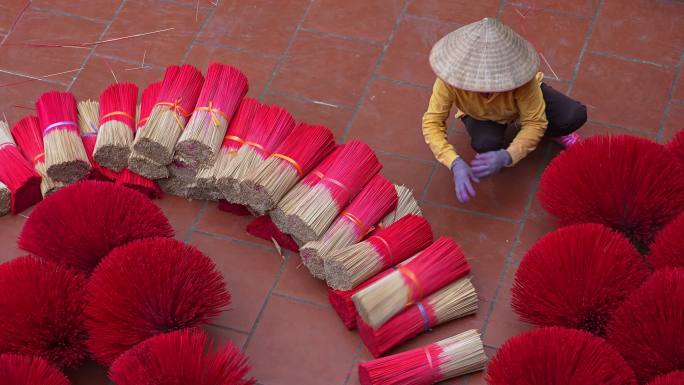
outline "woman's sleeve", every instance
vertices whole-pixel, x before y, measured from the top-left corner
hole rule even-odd
[[[428,108],[423,116],[422,125],[422,132],[426,142],[438,161],[448,168],[450,168],[453,162],[458,156],[453,146],[448,142],[446,122],[448,118],[454,99],[452,93],[447,86],[441,79],[437,79],[434,85]]]

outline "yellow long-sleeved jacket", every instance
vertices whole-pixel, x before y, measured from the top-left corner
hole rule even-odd
[[[517,163],[535,149],[546,130],[548,123],[545,112],[545,104],[540,86],[544,75],[540,72],[532,80],[518,88],[511,91],[495,93],[486,96],[481,93],[466,91],[454,88],[438,78],[435,82],[427,111],[423,116],[422,129],[425,140],[439,162],[449,168],[458,156],[453,146],[448,142],[446,124],[452,105],[456,106],[458,111],[455,117],[459,118],[466,115],[478,120],[488,120],[504,124],[516,121],[520,121],[521,129],[507,149],[512,159],[512,165]]]

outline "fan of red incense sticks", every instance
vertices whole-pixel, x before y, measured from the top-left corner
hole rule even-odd
[[[145,125],[138,130],[133,145],[133,149],[140,154],[163,166],[171,163],[174,147],[197,101],[204,79],[200,71],[189,65],[182,66],[171,66],[167,68],[162,83],[157,102],[153,108]],[[143,173],[142,175],[152,177]]]
[[[135,84],[127,83],[117,83],[110,86],[101,93],[100,98],[99,125],[97,140],[93,154],[95,161],[101,165],[114,171],[118,172],[127,166],[131,147],[136,129],[135,117],[138,92],[138,88]]]
[[[396,208],[398,198],[394,186],[384,176],[375,175],[345,209],[319,240],[309,242],[299,249],[303,262],[312,275],[320,279],[325,279],[324,263],[329,259],[330,253],[360,241],[371,231],[374,225],[388,213]]]
[[[19,247],[37,256],[89,272],[114,248],[134,240],[149,237],[172,237],[174,232],[167,219],[159,208],[139,193],[105,182],[88,181],[68,186],[47,197],[40,205],[36,206],[27,220],[20,234],[18,241]]]
[[[487,359],[479,333],[475,330],[470,330],[430,345],[372,361],[359,364],[359,380],[362,385],[429,385],[452,378],[483,370]]]
[[[541,326],[562,326],[581,329],[600,335],[604,335],[604,329],[612,314],[628,294],[639,286],[650,273],[641,256],[623,235],[599,224],[580,224],[562,228],[540,239],[528,252],[523,259],[516,273],[514,285],[511,290],[512,300],[512,307],[524,321]]]
[[[63,183],[55,181],[47,175],[47,170],[45,164],[45,159],[42,134],[40,128],[40,124],[37,117],[33,116],[26,116],[20,120],[12,127],[11,132],[22,152],[34,166],[34,168],[41,178],[41,182],[40,186],[41,192],[44,197],[65,185]]]
[[[248,91],[248,81],[244,74],[235,68],[224,64],[213,63],[208,66],[206,78],[203,85],[194,111],[175,148],[175,157],[195,169],[212,166],[231,119],[242,99]]]
[[[681,370],[679,371],[672,372],[666,375],[660,376],[656,378],[652,381],[646,385],[679,385],[684,384],[684,371]]]
[[[230,296],[226,289],[223,278],[211,259],[194,247],[170,238],[151,238],[132,242],[113,250],[92,273],[87,288],[89,295],[85,312],[88,316],[86,324],[90,337],[87,344],[97,362],[109,365],[122,353],[146,339],[155,335],[184,328],[200,326],[219,314],[230,303]]]
[[[601,223],[617,230],[628,236],[640,251],[645,251],[659,229],[684,210],[684,170],[673,156],[661,145],[643,138],[626,136],[597,136],[589,138],[561,153],[549,166],[541,179],[538,196],[544,208],[550,213],[558,217],[563,224],[584,223]]]
[[[340,290],[349,290],[357,286],[374,275],[387,268],[395,265],[416,254],[431,244],[433,240],[432,230],[428,221],[421,217],[411,214],[402,218],[388,227],[378,231],[362,242],[333,252],[325,262],[325,275],[328,286]]]
[[[79,129],[76,100],[71,93],[53,91],[42,94],[36,103],[36,108],[42,129],[45,152],[45,161],[48,175],[55,180],[66,183],[74,183],[82,179],[89,174],[91,166],[86,152],[79,134]]]
[[[59,370],[52,366],[42,358],[34,356],[25,356],[13,354],[2,354],[0,357],[0,376],[3,385],[70,385],[70,381]]]
[[[637,380],[641,383],[645,383],[660,375],[666,374],[672,371],[684,369],[684,290],[684,268],[668,268],[657,271],[625,300],[614,314],[607,330],[607,340],[619,351],[635,372]]]
[[[24,156],[19,148],[15,143],[13,139],[6,121],[0,121],[0,181],[6,186],[10,193],[10,205],[12,213],[17,214],[40,201],[42,197],[40,188],[41,178],[34,168]]]
[[[648,261],[653,267],[657,269],[667,267],[680,267],[684,268],[684,213],[677,217],[662,229],[655,239],[650,250]]]
[[[214,341],[210,340],[206,333],[197,329],[185,329],[152,337],[122,354],[112,365],[110,369],[110,376],[116,385],[169,385],[169,381],[178,384],[211,385],[251,385],[255,383],[255,379],[246,379],[249,369],[246,357],[229,342],[226,346],[216,351],[211,351],[215,345]]]
[[[299,205],[290,212],[281,202],[276,210],[281,210],[287,219],[285,227],[279,227],[285,232],[304,242],[308,242],[319,239],[345,207],[362,189],[370,179],[378,173],[382,167],[372,149],[364,143],[357,141],[350,141],[342,147],[332,163],[322,175],[317,183],[303,191],[305,195],[298,201]]]
[[[385,277],[355,294],[353,300],[360,317],[373,328],[378,328],[393,316],[400,312],[411,302],[416,302],[435,292],[451,282],[464,277],[470,273],[470,267],[460,248],[453,239],[443,236],[413,259]]]
[[[374,357],[378,357],[404,342],[440,324],[475,313],[478,308],[478,298],[474,287],[469,278],[462,278],[429,296],[422,301],[411,306],[391,319],[378,329],[374,329],[357,317],[357,323],[360,337]]]
[[[0,351],[41,357],[58,366],[76,367],[87,355],[85,343],[87,335],[84,325],[85,285],[87,280],[83,274],[48,261],[29,256],[25,256],[0,264],[0,326]]]
[[[586,332],[559,327],[547,327],[530,331],[509,339],[498,351],[496,355],[489,363],[486,381],[490,385],[637,385],[633,372],[617,351],[602,339]]]
[[[242,200],[257,212],[264,213],[273,208],[297,182],[307,174],[325,157],[335,148],[334,136],[327,127],[299,123],[292,132],[266,161],[257,169],[245,178],[239,188]]]

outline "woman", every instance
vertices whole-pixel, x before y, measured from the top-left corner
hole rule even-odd
[[[539,57],[531,44],[506,26],[494,19],[487,18],[465,26],[445,36],[434,46],[430,55],[430,63],[437,76],[427,112],[423,116],[422,129],[426,142],[438,160],[452,171],[458,200],[464,203],[476,195],[472,183],[499,172],[504,167],[513,166],[535,149],[543,136],[548,136],[566,147],[578,142],[579,136],[574,132],[586,122],[586,107],[543,83],[543,76],[539,70]],[[453,104],[458,110],[456,117],[462,120],[471,138],[471,145],[477,154],[474,160],[469,164],[458,155],[453,147],[447,140],[446,122]],[[510,122],[520,126],[520,130],[511,143],[506,146],[504,136],[506,127]]]

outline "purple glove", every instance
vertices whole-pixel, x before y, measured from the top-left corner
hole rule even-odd
[[[476,158],[471,163],[472,172],[476,178],[484,178],[497,173],[505,166],[509,165],[513,161],[507,151],[502,149],[497,151],[492,151],[476,155]]]
[[[452,170],[456,193],[459,202],[464,203],[468,202],[470,198],[475,197],[476,194],[471,181],[479,183],[479,179],[473,175],[473,173],[469,165],[461,158],[457,158],[452,164],[451,170]]]

